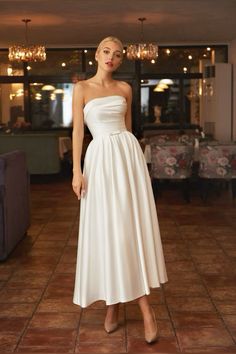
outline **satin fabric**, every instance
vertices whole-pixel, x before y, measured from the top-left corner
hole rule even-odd
[[[154,199],[149,175],[143,153],[137,140],[134,135],[126,130],[124,118],[127,106],[125,97],[120,96],[107,96],[93,99],[84,106],[84,120],[92,134],[93,138],[87,149],[84,164],[84,174],[87,185],[85,197],[81,199],[78,249],[74,295],[73,302],[85,308],[97,300],[104,300],[107,305],[130,301],[150,292],[150,288],[158,287],[167,281],[167,277]]]

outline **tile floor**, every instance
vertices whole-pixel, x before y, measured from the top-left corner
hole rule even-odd
[[[162,196],[158,199],[157,207],[169,279],[168,283],[160,289],[153,290],[150,296],[150,300],[155,310],[159,328],[159,341],[151,346],[145,343],[143,337],[143,325],[136,300],[121,306],[120,329],[108,336],[103,329],[105,307],[103,302],[98,302],[83,311],[72,302],[77,243],[78,215],[78,203],[71,190],[69,178],[52,182],[32,183],[31,188],[32,212],[32,223],[27,236],[19,245],[7,261],[0,264],[0,353],[8,352],[31,353],[194,353],[228,354],[236,353],[236,207],[233,203],[228,190],[224,190],[219,196],[211,195],[205,205],[200,199],[197,191],[193,192],[191,203],[187,205],[183,200],[178,188],[172,187],[163,191]]]

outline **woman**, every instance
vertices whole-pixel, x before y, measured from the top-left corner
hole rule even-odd
[[[157,329],[154,311],[149,304],[147,296],[150,292],[150,288],[159,287],[161,283],[165,283],[167,278],[156,212],[150,180],[144,157],[138,142],[131,132],[131,107],[132,95],[130,86],[125,82],[113,80],[112,73],[122,64],[123,52],[123,45],[117,38],[107,37],[99,44],[95,56],[97,63],[97,72],[92,78],[78,83],[74,86],[73,99],[73,189],[78,198],[81,199],[78,253],[74,297],[74,303],[85,307],[98,300],[105,300],[107,307],[107,312],[104,324],[105,329],[109,334],[118,328],[118,319],[119,303],[137,299],[143,315],[146,342],[151,343],[157,339]],[[85,121],[94,138],[89,145],[86,154],[83,174],[81,170],[81,154]]]

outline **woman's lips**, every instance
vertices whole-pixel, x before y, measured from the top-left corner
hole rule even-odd
[[[113,67],[113,63],[110,61],[106,62],[105,64],[111,67]]]

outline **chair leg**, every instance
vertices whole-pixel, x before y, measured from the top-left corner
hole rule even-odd
[[[158,189],[157,179],[156,178],[152,178],[152,187],[155,201],[157,199]]]
[[[208,179],[202,178],[200,181],[201,194],[201,198],[205,203],[206,201],[209,193],[210,181]]]
[[[236,195],[236,178],[233,178],[231,181],[232,195],[233,199],[235,199]]]
[[[190,190],[189,185],[190,187],[189,180],[188,178],[184,179],[183,178],[182,185],[182,193],[184,198],[187,203],[191,202],[190,201]]]

